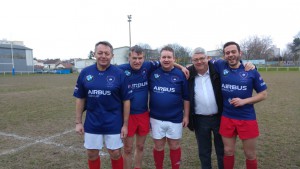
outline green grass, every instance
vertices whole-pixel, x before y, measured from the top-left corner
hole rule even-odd
[[[35,75],[17,76],[13,77],[9,76],[0,76],[0,169],[38,169],[42,168],[51,169],[77,169],[87,168],[87,159],[83,145],[83,138],[74,132],[75,110],[75,100],[72,96],[75,83],[77,78],[77,74],[72,75]],[[299,133],[300,109],[300,72],[271,71],[273,72],[261,72],[262,75],[268,86],[268,99],[255,105],[261,134],[258,140],[257,151],[259,163],[259,168],[266,169],[293,169],[300,168],[300,137]],[[185,128],[182,141],[182,169],[193,169],[200,168],[200,164],[197,153],[197,146],[194,134]],[[149,135],[145,145],[144,169],[154,169],[152,153],[153,143]],[[240,140],[238,141],[235,168],[239,169],[245,167],[244,157]],[[102,168],[110,168],[109,156],[101,156],[102,164]],[[165,168],[171,168],[169,158],[168,149],[166,149],[165,160]],[[213,152],[213,168],[217,167],[215,154]],[[3,135],[3,133],[16,135],[24,138],[17,138],[7,135]]]
[[[260,72],[269,71],[289,71],[287,72],[292,71],[300,71],[300,68],[298,67],[258,67],[258,69]]]

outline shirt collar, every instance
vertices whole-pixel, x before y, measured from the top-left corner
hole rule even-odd
[[[202,75],[198,73],[197,72],[198,76],[204,77],[202,76],[205,76],[210,75],[209,68],[208,66],[208,70]]]

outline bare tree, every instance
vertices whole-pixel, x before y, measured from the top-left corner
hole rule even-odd
[[[248,38],[241,41],[240,44],[241,50],[243,53],[244,59],[248,60],[251,59],[264,59],[268,60],[270,58],[274,57],[274,46],[271,38],[267,36],[268,37],[261,36],[263,37],[254,36],[252,36]]]
[[[291,55],[290,53],[293,62],[294,62],[295,64],[296,60],[297,62],[300,56],[300,32],[298,32],[298,33],[295,37],[294,35],[294,39],[293,42],[288,44],[287,46],[290,51]]]
[[[186,48],[176,43],[172,44],[168,44],[167,46],[173,47],[176,58],[176,62],[179,64],[184,65],[188,65],[186,64],[190,63],[190,55],[192,51],[192,49],[186,47]]]
[[[151,46],[149,44],[145,43],[138,43],[137,45],[144,49],[151,49]]]
[[[91,59],[94,57],[94,52],[92,51],[90,51],[88,55],[88,58]]]

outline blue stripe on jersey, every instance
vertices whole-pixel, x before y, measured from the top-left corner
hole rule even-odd
[[[175,123],[181,123],[183,119],[183,100],[189,100],[188,91],[188,83],[183,73],[179,69],[175,68],[168,72],[163,71],[162,68],[158,68],[157,70],[152,73],[149,80],[150,98],[150,117],[154,118],[158,120],[169,121]]]
[[[78,78],[76,86],[73,95],[78,98],[86,98],[86,106],[87,110],[86,117],[84,125],[85,132],[96,134],[118,134],[121,132],[121,128],[123,124],[123,101],[131,99],[131,94],[132,92],[123,72],[115,66],[111,65],[104,71],[98,71],[96,64],[94,64],[82,70]]]
[[[139,114],[143,113],[148,110],[148,79],[151,73],[155,70],[160,66],[159,62],[149,62],[145,61],[139,70],[133,70],[130,65],[131,64],[124,64],[117,67],[121,68],[123,70],[132,88],[133,92],[133,96],[131,100],[131,109],[130,114]]]
[[[220,75],[221,79],[222,87],[223,102],[224,106],[223,111],[223,115],[230,118],[242,120],[255,120],[256,116],[253,104],[249,104],[239,107],[235,107],[228,102],[233,98],[239,98],[243,99],[247,98],[252,97],[253,88],[257,93],[264,91],[268,88],[259,73],[255,70],[245,71],[245,68],[242,63],[239,68],[235,69],[230,68],[226,61],[222,60],[218,60],[214,62],[214,66],[216,70]]]

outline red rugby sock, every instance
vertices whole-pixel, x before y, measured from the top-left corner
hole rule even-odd
[[[99,155],[98,158],[95,160],[88,160],[88,163],[89,169],[100,169],[101,164],[100,157]]]
[[[112,169],[123,169],[123,159],[122,155],[119,159],[115,160],[111,159],[111,161]]]
[[[224,163],[223,161],[224,165],[224,169],[233,169],[234,165],[234,159],[235,161],[234,156],[235,155],[231,156],[224,156]]]
[[[246,159],[246,169],[257,169],[257,159],[251,160]]]
[[[170,150],[170,157],[171,161],[172,169],[179,169],[180,165],[181,157],[181,148],[179,148],[175,150]]]
[[[156,169],[163,169],[164,154],[164,150],[160,151],[158,151],[154,149],[153,150],[154,161],[155,163]]]

